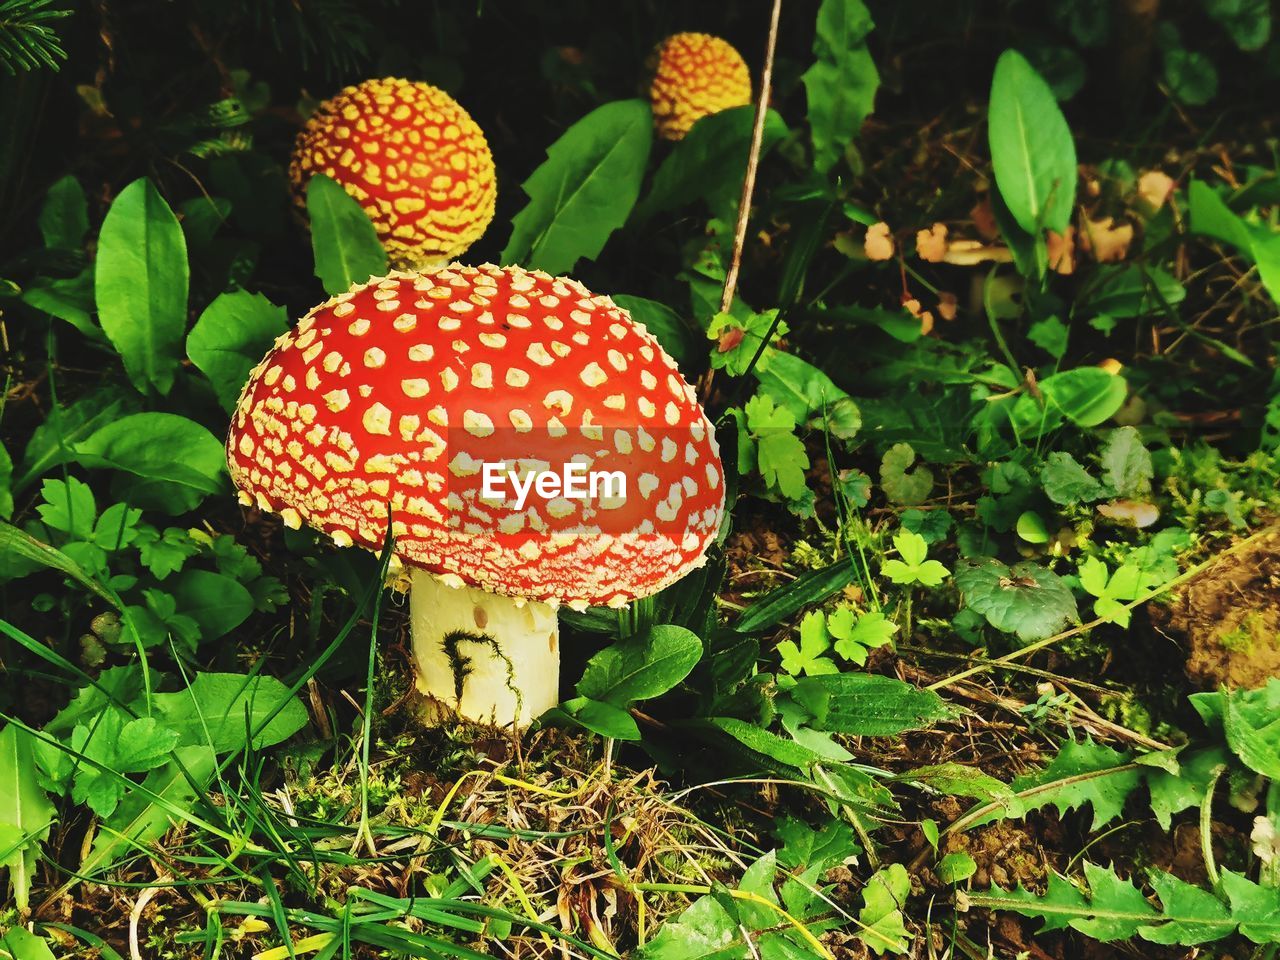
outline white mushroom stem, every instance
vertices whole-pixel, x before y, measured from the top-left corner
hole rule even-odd
[[[496,595],[473,588],[449,585],[433,574],[417,569],[413,570],[410,596],[411,630],[419,690],[469,720],[521,727],[558,703],[559,653],[556,611],[548,604]]]

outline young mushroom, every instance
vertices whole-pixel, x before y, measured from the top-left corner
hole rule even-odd
[[[745,62],[736,49],[723,39],[703,33],[679,33],[668,37],[657,46],[652,56],[653,70],[650,88],[650,98],[657,136],[670,140],[681,140],[699,119],[724,110],[749,104],[752,99],[750,76]]]
[[[323,173],[336,181],[360,203],[372,221],[393,266],[414,269],[440,265],[463,254],[484,232],[494,214],[496,195],[495,167],[485,135],[466,111],[445,92],[424,83],[390,78],[366,81],[343,89],[338,95],[320,105],[297,138],[290,166],[290,177],[298,204],[305,206],[305,185],[314,173]]]
[[[309,312],[254,369],[237,406],[227,443],[230,473],[243,502],[279,514],[290,528],[309,523],[341,546],[384,547],[389,514],[396,554],[411,571],[411,626],[419,689],[470,720],[523,725],[558,702],[558,605],[619,607],[664,588],[700,564],[721,523],[724,504],[723,470],[714,434],[694,392],[655,338],[606,297],[594,296],[576,281],[515,268],[450,266],[421,273],[397,273],[357,286]]]

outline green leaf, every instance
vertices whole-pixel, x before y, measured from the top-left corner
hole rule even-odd
[[[962,851],[946,854],[938,863],[935,869],[939,879],[945,883],[958,884],[972,877],[977,871],[976,861],[968,854]]]
[[[311,231],[315,275],[319,278],[326,293],[332,296],[347,292],[353,285],[366,282],[370,277],[381,277],[387,273],[388,265],[386,252],[378,238],[375,227],[359,203],[340,184],[323,174],[314,174],[306,184],[306,202]]]
[[[54,954],[45,939],[30,932],[18,924],[11,927],[0,935],[0,958],[7,960],[55,960]],[[19,904],[20,909],[25,910],[25,904]]]
[[[1252,258],[1254,237],[1244,220],[1230,209],[1224,200],[1205,182],[1192,179],[1187,190],[1189,217],[1189,228],[1192,233],[1213,238],[1230,245],[1246,256]]]
[[[747,105],[718,112],[699,119],[682,140],[678,141],[656,171],[648,194],[635,208],[634,220],[642,222],[659,213],[706,198],[714,211],[727,204],[736,207],[747,162],[754,123],[755,106]],[[787,133],[786,125],[775,111],[768,110],[760,149],[762,156]]]
[[[791,739],[786,739],[768,731],[755,724],[737,718],[723,717],[711,717],[704,723],[726,734],[750,750],[780,764],[801,769],[805,768],[821,759],[817,753]]]
[[[1089,474],[1086,470],[1071,454],[1064,451],[1056,451],[1049,454],[1039,476],[1045,495],[1055,503],[1061,505],[1072,505],[1083,502],[1091,502],[1104,498],[1105,491],[1101,483]]]
[[[199,626],[201,639],[208,641],[220,638],[241,624],[254,611],[253,597],[245,587],[229,576],[204,570],[192,569],[180,574],[168,586],[177,601],[181,613],[192,618]]]
[[[1223,702],[1223,727],[1228,745],[1246,767],[1272,780],[1280,780],[1280,680],[1272,678],[1265,687],[1255,690],[1225,692]]]
[[[1162,302],[1173,306],[1185,300],[1186,291],[1176,278],[1159,268],[1133,263],[1121,264],[1104,264],[1097,267],[1094,280],[1080,296],[1077,309],[1087,314],[1092,313],[1118,319],[1144,316],[1162,309]]]
[[[119,470],[147,481],[160,481],[192,508],[208,494],[223,490],[225,483],[225,454],[222,443],[200,424],[181,416],[167,413],[140,413],[124,417],[106,425],[75,445],[76,457],[87,466]]]
[[[100,391],[87,394],[68,406],[53,406],[47,417],[33,432],[24,452],[19,473],[14,482],[14,491],[22,491],[42,474],[56,466],[74,459],[74,444],[122,415],[128,408],[124,400],[106,391]]]
[[[70,251],[83,250],[84,238],[89,228],[87,200],[83,189],[74,175],[68,174],[51,184],[38,217],[38,222],[46,248]]]
[[[220,295],[205,309],[187,337],[186,348],[191,362],[208,377],[225,411],[232,411],[252,367],[262,359],[276,337],[287,331],[287,317],[285,308],[274,305],[262,295],[240,290]]]
[[[231,673],[198,673],[188,688],[177,692],[156,694],[153,698],[153,710],[166,726],[177,732],[180,746],[208,748],[219,754],[235,751],[244,745],[249,731],[256,731],[252,744],[253,749],[261,749],[284,740],[306,725],[309,716],[298,698],[289,696],[287,687],[277,679],[262,675],[253,678]]]
[[[1271,34],[1271,12],[1268,0],[1205,0],[1204,5],[1206,13],[1222,25],[1239,49],[1246,51],[1260,50],[1266,45]]]
[[[1068,126],[1048,85],[1016,50],[1007,50],[999,58],[994,73],[989,108],[989,139],[997,187],[1012,216],[1023,230],[1037,237],[1046,228],[1063,234],[1070,222],[1075,196],[1077,175],[1075,146]]]
[[[914,469],[910,469],[916,458],[916,452],[910,443],[900,442],[890,447],[883,456],[880,467],[880,481],[886,497],[893,503],[911,506],[919,505],[927,500],[934,484],[933,473],[922,463]]]
[[[0,522],[0,556],[17,557],[58,571],[76,581],[112,606],[118,608],[118,601],[77,562],[62,552],[30,535],[25,531],[4,522]]]
[[[793,581],[766,594],[750,606],[734,623],[733,630],[742,633],[752,633],[765,630],[784,620],[805,606],[821,602],[851,583],[855,577],[854,567],[848,559],[842,558],[829,566],[805,572]]]
[[[1166,922],[1141,928],[1138,932],[1143,939],[1156,943],[1190,946],[1216,940],[1231,934],[1236,925],[1224,904],[1212,894],[1163,871],[1153,871],[1150,875],[1151,884],[1159,897]]]
[[[894,536],[893,541],[901,559],[886,560],[882,565],[881,572],[893,582],[900,585],[908,585],[918,583],[925,586],[938,586],[951,572],[937,561],[925,559],[928,547],[926,541],[920,535],[904,529]]]
[[[54,530],[67,534],[71,539],[88,540],[92,537],[97,510],[93,494],[89,486],[75,477],[69,477],[66,481],[48,479],[41,485],[41,496],[44,502],[36,507],[36,511],[45,525]]]
[[[641,739],[641,734],[635,719],[626,709],[613,704],[584,697],[577,697],[563,703],[560,708],[581,726],[599,735],[620,740],[637,741]]]
[[[777,647],[783,670],[794,677],[803,673],[811,676],[838,672],[838,667],[825,655],[830,648],[830,641],[827,634],[824,614],[820,611],[811,611],[802,619],[799,629],[800,645],[789,639],[780,642]]]
[[[122,358],[131,383],[144,394],[150,386],[162,394],[169,394],[180,362],[182,334],[186,327],[189,270],[184,236],[175,215],[150,181],[144,178],[131,183],[116,197],[105,218],[99,235],[94,281],[96,299],[101,327]]]
[[[15,906],[24,913],[28,906],[33,872],[38,859],[39,846],[48,836],[55,817],[55,808],[38,784],[31,735],[14,724],[8,724],[0,732],[0,783],[6,785],[0,791],[0,832],[9,838],[0,837],[0,868],[7,868],[9,884],[13,891]]]
[[[863,891],[864,905],[860,911],[857,937],[877,954],[886,953],[907,953],[912,936],[906,931],[902,910],[911,892],[910,878],[903,864],[894,863],[874,874],[868,881]]]
[[[882,646],[890,642],[899,627],[878,610],[857,614],[849,607],[843,606],[831,613],[827,619],[827,630],[836,639],[834,645],[835,652],[844,659],[861,665],[866,662],[868,650]]]
[[[1180,47],[1175,47],[1164,52],[1164,79],[1174,97],[1185,104],[1193,106],[1204,105],[1215,97],[1218,89],[1218,73],[1209,56],[1197,51],[1190,51]]]
[[[149,844],[163,836],[178,820],[172,810],[152,799],[153,795],[162,798],[171,807],[189,811],[197,793],[183,772],[184,768],[201,788],[211,780],[216,763],[214,752],[206,747],[177,747],[173,758],[163,767],[149,773],[142,784],[142,788],[129,791],[113,814],[102,823],[89,854],[77,870],[80,875],[91,877],[107,870],[120,858],[135,853],[135,844]]]
[[[672,310],[664,304],[641,297],[625,295],[613,295],[613,301],[629,313],[633,320],[644,325],[658,340],[665,351],[682,367],[691,362],[694,339],[685,322]]]
[[[880,76],[864,41],[874,26],[863,0],[823,0],[818,11],[813,49],[816,61],[801,78],[806,90],[807,110],[814,150],[814,168],[825,174],[836,163],[859,132],[863,122],[873,111]]]
[[[653,138],[652,114],[646,101],[626,100],[604,104],[570,127],[547,151],[547,158],[521,186],[531,202],[514,218],[511,238],[500,256],[503,264],[518,264],[556,274],[570,273],[581,258],[595,259],[610,235],[626,221],[639,194]]]
[[[761,475],[768,486],[776,490],[788,500],[800,500],[806,492],[805,472],[809,466],[809,460],[803,443],[795,434],[796,420],[786,408],[776,407],[772,398],[764,394],[757,394],[748,401],[744,407],[748,432],[756,445],[757,461]]]
[[[961,559],[955,573],[955,582],[968,606],[985,617],[990,624],[1002,632],[1015,634],[1025,644],[1059,633],[1069,622],[1079,622],[1076,601],[1069,587],[1051,571],[1029,562],[1022,562],[1011,568],[993,559]]]
[[[1113,496],[1121,497],[1142,498],[1150,492],[1154,469],[1151,456],[1143,444],[1138,430],[1131,426],[1124,426],[1114,430],[1109,434],[1100,456],[1104,482]]]
[[[1127,383],[1124,378],[1095,367],[1083,367],[1053,375],[1040,382],[1040,390],[1048,407],[1059,412],[1068,420],[1080,427],[1094,427],[1111,418],[1123,405],[1127,392]]]
[[[655,626],[643,633],[626,638],[601,651],[591,658],[577,687],[578,694],[624,708],[636,701],[654,698],[668,691],[684,680],[701,658],[703,650],[702,643],[692,631],[670,624]]]
[[[925,728],[933,723],[953,716],[952,711],[936,692],[915,687],[895,678],[871,674],[850,672],[805,678],[797,682],[793,695],[815,715],[809,724],[815,730],[862,736],[891,736],[908,730]]]
[[[786,407],[798,424],[816,420],[817,427],[825,425],[836,438],[847,441],[851,440],[861,426],[861,416],[856,404],[846,392],[835,384],[825,372],[793,354],[774,350],[767,364],[757,364],[754,371],[763,392],[773,398],[778,405]]]
[[[973,767],[958,763],[949,762],[910,769],[892,778],[896,781],[921,784],[942,794],[972,798],[988,803],[994,802],[1011,807],[1014,801],[1014,793],[1011,787]]]
[[[1280,890],[1259,885],[1240,875],[1224,869],[1221,873],[1222,888],[1230,903],[1232,919],[1238,921],[1240,933],[1256,944],[1273,945],[1280,941]]]

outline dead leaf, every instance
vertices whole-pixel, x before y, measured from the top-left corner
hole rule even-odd
[[[1049,268],[1062,275],[1069,275],[1074,272],[1075,264],[1075,226],[1068,226],[1064,235],[1052,230],[1047,231],[1047,251]]]
[[[863,247],[865,254],[870,261],[885,261],[893,257],[895,248],[887,223],[879,222],[868,227]]]
[[[999,237],[999,228],[995,218],[991,201],[989,196],[984,196],[970,211],[975,228],[980,236],[989,241]]]
[[[1123,363],[1119,360],[1115,358],[1107,358],[1097,364],[1099,368],[1113,375],[1118,375],[1123,369]]]
[[[954,320],[957,314],[958,303],[958,299],[955,294],[945,291],[939,291],[938,296],[939,302],[936,309],[939,315],[943,320],[948,321]]]
[[[1153,211],[1157,210],[1166,202],[1174,187],[1175,181],[1162,171],[1158,170],[1153,170],[1142,173],[1138,180],[1138,194],[1148,207]]]
[[[935,223],[931,228],[919,230],[916,236],[916,253],[924,261],[933,263],[944,262],[947,250],[947,237],[948,229],[943,223]]]
[[[1081,245],[1083,249],[1092,251],[1095,258],[1099,263],[1122,261],[1127,254],[1134,235],[1134,227],[1130,224],[1116,224],[1113,217],[1096,220],[1085,218],[1086,229],[1081,237]]]
[[[932,313],[921,309],[921,305],[919,300],[915,298],[909,298],[903,300],[903,306],[907,311],[920,320],[921,326],[921,335],[927,335],[932,331],[934,324]]]
[[[1107,518],[1142,529],[1152,526],[1159,519],[1160,513],[1159,508],[1155,504],[1139,501],[1121,499],[1098,505],[1097,509],[1098,513]]]

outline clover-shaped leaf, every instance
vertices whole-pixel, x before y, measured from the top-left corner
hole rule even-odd
[[[850,607],[840,607],[827,618],[827,629],[830,635],[836,639],[834,645],[835,652],[844,659],[860,665],[865,664],[869,649],[882,646],[890,641],[898,627],[881,613],[875,610],[858,615]]]
[[[884,562],[881,568],[882,574],[893,582],[900,585],[920,584],[926,586],[937,586],[950,574],[949,570],[938,561],[926,559],[928,546],[922,535],[904,529],[894,536],[893,543],[899,554],[900,559],[891,559]]]
[[[781,663],[783,670],[793,676],[804,675],[813,676],[838,672],[838,667],[825,653],[831,648],[824,615],[817,610],[804,616],[800,626],[800,645],[791,640],[785,640],[778,644],[777,649],[782,658]]]

